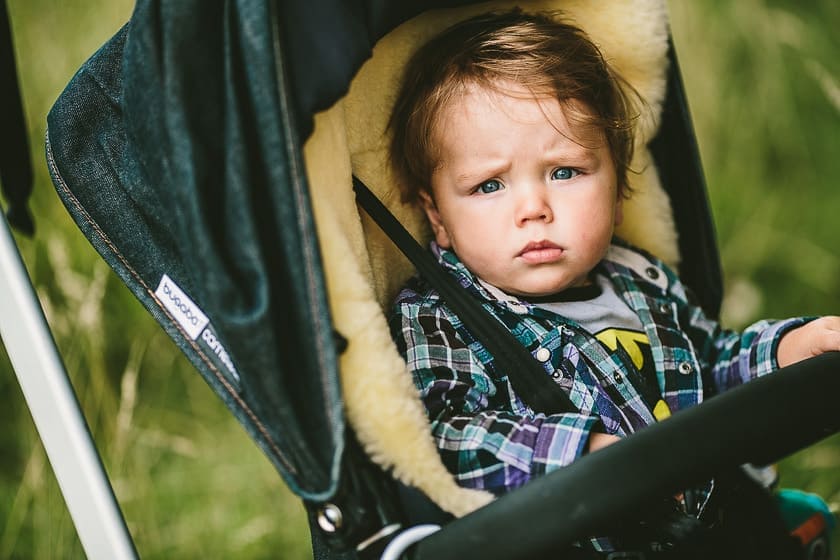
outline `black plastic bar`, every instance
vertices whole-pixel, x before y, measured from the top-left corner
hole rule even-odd
[[[682,281],[691,287],[707,314],[714,317],[719,315],[723,295],[722,274],[715,229],[699,150],[678,61],[673,42],[669,40],[667,87],[660,128],[656,136],[649,145],[662,184],[668,195],[678,233],[679,253],[683,257],[679,265],[679,275]]]
[[[0,184],[9,205],[8,212],[8,222],[19,231],[30,236],[34,234],[34,223],[27,206],[33,183],[33,176],[29,146],[29,142],[16,66],[13,41],[6,0],[0,0]]]
[[[535,558],[549,551],[557,551],[586,535],[594,534],[628,516],[657,496],[666,496],[693,484],[699,483],[744,463],[768,464],[840,430],[840,408],[836,399],[840,391],[840,352],[822,355],[778,371],[713,398],[694,408],[681,412],[614,445],[580,459],[568,467],[536,480],[469,515],[454,521],[416,545],[412,560],[438,560],[472,558],[507,560]]]

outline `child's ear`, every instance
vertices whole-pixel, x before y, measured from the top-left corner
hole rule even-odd
[[[450,238],[432,197],[428,192],[423,191],[419,195],[423,209],[427,217],[432,228],[436,243],[442,248],[447,249],[451,248],[451,242]]]

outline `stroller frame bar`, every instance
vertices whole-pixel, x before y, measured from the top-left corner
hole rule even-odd
[[[0,334],[40,437],[47,454],[87,557],[93,559],[129,560],[137,558],[137,553],[64,366],[5,217],[0,228]]]

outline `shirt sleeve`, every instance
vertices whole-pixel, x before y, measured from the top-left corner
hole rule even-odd
[[[693,303],[694,298],[688,288],[683,285],[672,271],[666,269],[670,277],[670,293],[677,300],[681,325],[693,344],[704,375],[705,384],[715,392],[721,392],[772,372],[778,369],[777,352],[779,340],[785,333],[807,322],[811,318],[796,318],[781,320],[760,320],[739,331],[723,328],[718,321],[708,317],[699,305]]]
[[[404,356],[431,420],[431,430],[443,461],[462,486],[483,489],[499,494],[520,486],[531,478],[567,465],[583,454],[591,432],[600,426],[599,417],[575,413],[547,415],[524,410],[514,412],[511,404],[509,383],[506,378],[491,374],[458,335],[454,325],[457,319],[440,306],[414,302],[400,302],[391,321],[394,336]]]

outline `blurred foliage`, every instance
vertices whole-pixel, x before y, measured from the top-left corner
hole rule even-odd
[[[141,556],[147,558],[197,557],[306,558],[311,556],[302,510],[266,459],[168,339],[80,235],[55,196],[42,157],[46,113],[77,67],[129,17],[133,5],[128,0],[65,2],[54,0],[7,0],[37,173],[32,206],[38,223],[37,237],[17,239]],[[837,249],[840,163],[840,63],[836,23],[840,21],[840,4],[833,0],[792,1],[755,0],[692,2],[671,1],[672,27],[706,173],[725,275],[724,322],[736,328],[761,317],[840,313],[840,253]],[[0,418],[0,558],[83,558],[79,542],[6,356],[0,346],[0,389],[6,397]],[[820,492],[833,503],[840,502],[840,440],[836,436],[782,463],[782,483]]]
[[[725,284],[722,320],[727,326],[740,327],[759,318],[840,314],[840,220],[836,219],[840,204],[840,84],[840,40],[832,23],[840,22],[840,4],[833,0],[816,0],[807,3],[760,0],[685,2],[670,0],[672,32],[695,125],[719,241]],[[840,436],[836,435],[780,463],[781,485],[818,492],[837,508],[840,503]],[[790,411],[808,403],[791,403]],[[833,536],[840,545],[840,528]]]
[[[840,253],[837,249],[840,168],[838,125],[840,121],[840,63],[836,57],[840,44],[831,22],[840,22],[840,4],[832,0],[817,0],[807,3],[745,0],[737,2],[671,3],[673,33],[693,114],[717,228],[728,293],[723,320],[736,327],[760,317],[779,317],[840,312]]]

